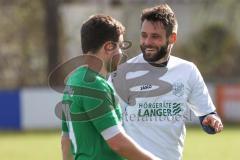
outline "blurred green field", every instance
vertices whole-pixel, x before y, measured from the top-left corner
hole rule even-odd
[[[33,131],[35,132],[20,132],[22,133],[6,132],[0,133],[0,160],[54,160],[61,159],[60,144],[60,132],[55,131],[53,132]],[[202,132],[200,128],[187,128],[187,136],[185,145],[184,156],[184,160],[236,160],[240,159],[240,153],[239,149],[240,145],[240,128],[234,127],[225,128],[225,130],[221,134],[212,136],[213,135],[208,135]]]
[[[187,128],[187,134],[185,143],[184,156],[184,160],[239,160],[240,158],[240,153],[239,149],[240,145],[240,128],[239,126],[231,127],[227,127],[225,126],[224,130],[222,133],[214,135],[209,135],[207,134],[199,128]]]

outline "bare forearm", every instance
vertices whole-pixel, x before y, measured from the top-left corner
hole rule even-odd
[[[122,148],[117,151],[118,153],[119,154],[124,157],[130,160],[140,160],[138,159],[145,160],[151,160],[156,159],[153,155],[146,151],[130,143],[126,143],[125,147]]]
[[[147,151],[142,148],[137,144],[129,137],[126,135],[125,135],[119,134],[121,135],[117,135],[118,140],[118,144],[112,145],[114,146],[118,146],[115,148],[113,147],[112,149],[120,155],[128,159],[129,160],[140,160],[138,159],[145,160],[157,160],[158,158],[154,156],[154,155]]]
[[[73,158],[70,147],[71,145],[70,139],[68,137],[64,136],[62,136],[61,144],[62,148],[61,146],[62,150],[62,159],[65,160],[73,160]]]

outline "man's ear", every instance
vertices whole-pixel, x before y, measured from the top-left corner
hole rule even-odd
[[[112,42],[108,41],[109,42],[104,43],[103,47],[105,51],[105,52],[109,52],[113,51],[116,47],[116,46],[117,45]]]
[[[169,37],[169,42],[170,44],[174,44],[176,42],[177,38],[177,34],[176,33],[172,33]]]

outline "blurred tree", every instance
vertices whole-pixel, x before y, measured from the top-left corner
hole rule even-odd
[[[47,85],[47,81],[48,73],[57,65],[59,48],[59,16],[58,14],[59,0],[34,0],[36,1],[28,0],[0,0],[0,28],[3,30],[0,34],[0,88],[16,88],[26,86],[43,86]]]
[[[0,79],[1,81],[0,88],[14,88],[23,86],[34,85],[41,85],[46,84],[46,59],[45,48],[43,43],[44,35],[43,29],[44,15],[44,11],[40,0],[35,1],[27,0],[11,0],[13,1],[2,0],[0,7],[0,28],[3,30],[0,34],[0,74],[1,72]]]
[[[234,35],[222,25],[218,24],[214,24],[207,26],[191,37],[186,44],[183,45],[180,50],[181,56],[191,60],[196,63],[202,72],[204,77],[205,77],[209,80],[220,81],[228,79],[240,79],[240,72],[238,63],[240,59],[239,51],[240,47]]]
[[[46,42],[47,51],[48,57],[48,73],[49,73],[56,67],[58,63],[59,47],[59,13],[58,9],[60,4],[60,1],[58,0],[44,0],[45,16]]]
[[[111,0],[110,3],[110,5],[115,6],[117,6],[122,5],[122,1],[120,0]]]

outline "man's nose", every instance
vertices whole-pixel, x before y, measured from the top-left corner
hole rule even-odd
[[[152,43],[152,39],[149,37],[147,37],[144,42],[145,45],[151,45]]]

